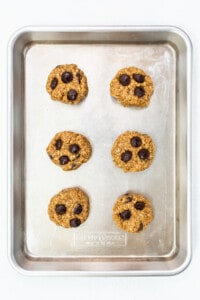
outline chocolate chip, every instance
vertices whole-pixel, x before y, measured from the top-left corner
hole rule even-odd
[[[63,82],[64,83],[68,83],[72,81],[73,80],[73,76],[71,72],[66,72],[68,71],[64,72],[63,72],[61,76],[61,78]]]
[[[62,146],[63,142],[61,139],[56,140],[56,143],[55,144],[56,150],[60,150]]]
[[[126,151],[125,152],[121,154],[121,160],[125,162],[129,162],[127,161],[131,160],[132,156],[132,152],[128,150]]]
[[[77,73],[76,75],[79,85],[81,82],[82,77],[80,73]]]
[[[70,221],[70,227],[78,227],[81,223],[80,219],[76,218],[72,219]]]
[[[79,145],[75,144],[71,144],[69,147],[69,151],[74,154],[78,153],[80,150],[80,149]]]
[[[49,158],[52,159],[53,159],[53,156],[49,154]]]
[[[73,89],[70,89],[67,94],[68,101],[69,100],[73,101],[76,100],[76,99],[78,95],[77,91]]]
[[[123,212],[119,213],[120,217],[124,220],[126,220],[130,219],[131,215],[131,214],[130,210],[124,210]]]
[[[136,82],[141,83],[143,83],[145,79],[145,76],[141,74],[133,74],[133,78]]]
[[[63,155],[63,157],[62,155],[59,159],[61,165],[64,165],[68,163],[69,161],[69,160],[68,156]]]
[[[51,89],[55,89],[58,83],[58,80],[55,76],[55,78],[53,78],[50,85]]]
[[[141,221],[138,229],[138,232],[143,230],[143,223]]]
[[[80,214],[82,212],[83,208],[81,204],[77,204],[74,208],[73,213],[76,214]]]
[[[126,198],[124,202],[124,203],[128,203],[132,201],[132,197],[130,196],[126,197]]]
[[[136,87],[134,90],[134,95],[138,97],[139,98],[143,97],[145,95],[145,91],[143,87]]]
[[[142,143],[141,139],[139,137],[135,136],[136,137],[132,137],[130,141],[131,145],[134,147],[140,147]]]
[[[145,207],[145,203],[142,201],[138,201],[134,204],[134,208],[138,210],[143,210]]]
[[[120,74],[119,81],[121,84],[121,85],[126,86],[128,86],[129,85],[131,80],[130,76],[126,74],[122,74],[121,76]]]
[[[61,215],[65,214],[67,210],[65,205],[63,204],[57,204],[55,208],[56,213],[60,215]]]
[[[148,150],[149,149],[146,149],[142,148],[138,153],[139,158],[142,160],[147,160],[148,159],[150,154]]]

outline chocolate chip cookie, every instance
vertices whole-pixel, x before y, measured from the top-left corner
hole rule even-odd
[[[150,201],[145,197],[141,195],[130,192],[123,195],[118,198],[113,207],[113,219],[117,226],[121,229],[131,233],[137,233],[144,230],[151,221],[152,221],[153,217],[153,212]]]
[[[51,221],[60,226],[67,228],[72,228],[80,226],[88,218],[89,212],[89,199],[85,192],[83,192],[79,187],[64,189],[54,196],[50,201],[48,208],[48,214]]]
[[[74,170],[80,167],[83,163],[87,162],[90,157],[92,152],[92,148],[90,143],[87,138],[79,133],[68,131],[64,131],[56,134],[49,144],[46,150],[50,158],[56,165],[60,167],[65,171],[69,171]]]
[[[76,64],[66,64],[64,65],[60,65],[53,69],[50,73],[47,80],[46,87],[47,91],[50,95],[52,100],[57,100],[65,103],[72,104],[77,104],[85,98],[88,92],[87,78],[82,70],[78,68]]]
[[[136,67],[128,67],[126,68],[120,69],[112,80],[110,84],[110,91],[111,95],[115,98],[124,106],[131,106],[144,107],[148,106],[150,102],[150,98],[154,90],[152,78],[142,70]]]
[[[118,136],[113,145],[111,152],[114,164],[121,168],[126,172],[132,171],[134,172],[141,171],[149,167],[154,157],[155,149],[154,143],[149,135],[140,133],[136,131],[127,131],[122,134]]]

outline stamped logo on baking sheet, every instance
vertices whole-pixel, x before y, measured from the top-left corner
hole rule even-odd
[[[126,233],[108,232],[94,232],[86,233],[82,232],[84,233],[75,233],[74,236],[74,245],[77,247],[125,247],[126,245]]]

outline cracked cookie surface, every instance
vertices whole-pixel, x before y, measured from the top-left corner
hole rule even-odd
[[[115,203],[113,207],[113,219],[116,225],[121,229],[131,233],[137,233],[142,231],[145,230],[148,225],[153,219],[153,212],[152,208],[151,203],[147,198],[142,195],[129,192],[119,197]]]
[[[87,195],[84,191],[77,187],[72,187],[74,188],[69,188],[61,190],[58,194],[51,198],[48,208],[48,213],[50,220],[54,222],[56,225],[61,226],[67,228],[74,228],[80,226],[84,222],[85,222],[88,217],[89,213],[89,199]]]
[[[149,135],[140,133],[136,131],[126,131],[117,137],[112,147],[111,152],[112,158],[115,165],[123,169],[124,172],[136,172],[144,170],[150,166],[153,160],[155,152],[155,147],[153,141]]]
[[[92,148],[90,143],[88,139],[80,133],[76,133],[71,131],[65,131],[61,132],[58,132],[51,141],[48,146],[46,150],[52,162],[63,169],[65,171],[70,171],[79,168],[82,164],[87,162],[90,157],[92,152]]]
[[[151,96],[154,90],[152,78],[142,70],[136,67],[128,67],[126,68],[120,69],[110,83],[110,91],[111,95],[115,98],[124,106],[130,106],[145,107],[149,105]]]
[[[47,92],[50,94],[52,100],[57,100],[69,104],[77,104],[83,100],[86,96],[88,92],[87,78],[82,70],[78,68],[76,64],[66,64],[64,65],[60,65],[54,68],[50,73],[47,80],[46,87]]]

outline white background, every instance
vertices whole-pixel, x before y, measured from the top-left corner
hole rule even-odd
[[[36,1],[8,0],[1,3],[0,16],[0,134],[0,260],[0,275],[1,299],[9,300],[16,299],[57,299],[128,299],[155,299],[170,300],[179,298],[183,300],[190,298],[199,299],[200,291],[199,275],[200,263],[200,189],[198,184],[200,159],[199,155],[200,141],[199,137],[200,97],[200,89],[198,83],[200,79],[199,69],[200,65],[200,56],[199,11],[196,0],[185,1],[181,0],[153,0],[133,1],[129,0],[117,1],[102,0],[97,2],[90,0],[78,0]],[[151,277],[85,278],[53,277],[26,277],[16,272],[9,263],[7,256],[7,202],[8,202],[6,189],[7,185],[7,151],[6,147],[7,131],[6,112],[7,104],[7,45],[11,35],[18,29],[30,25],[127,25],[171,25],[180,27],[187,32],[193,43],[192,119],[192,204],[193,208],[192,219],[193,230],[192,237],[193,255],[192,260],[188,268],[178,275],[166,277]]]

